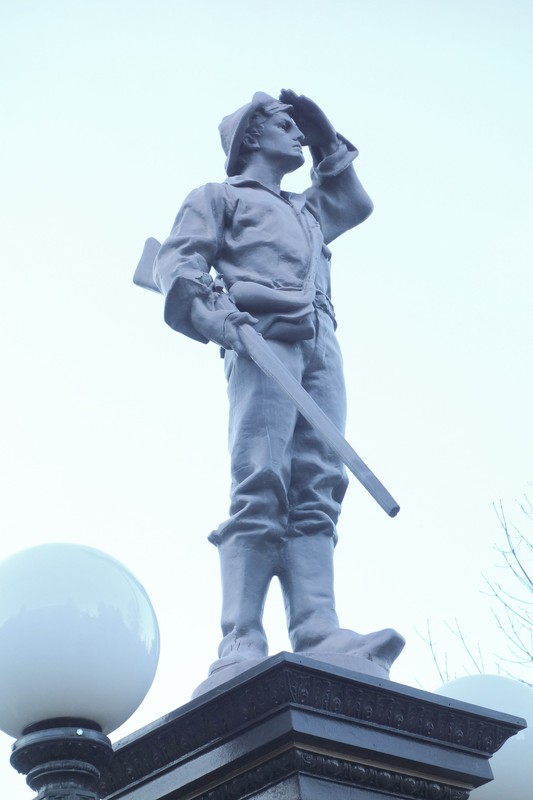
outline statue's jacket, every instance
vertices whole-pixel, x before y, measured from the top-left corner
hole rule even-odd
[[[316,303],[333,315],[330,299],[330,252],[327,244],[361,221],[357,203],[357,180],[351,164],[359,151],[339,134],[336,152],[322,158],[319,148],[313,148],[312,185],[302,194],[282,191],[280,195],[246,176],[231,177],[222,183],[210,183],[191,192],[181,207],[169,236],[160,249],[154,264],[154,280],[165,296],[165,321],[174,329],[202,342],[207,341],[190,323],[190,308],[193,298],[212,295],[213,280],[210,274],[211,268],[221,277],[231,297],[233,287],[244,281],[284,293],[312,291]],[[240,310],[248,310],[239,303]]]

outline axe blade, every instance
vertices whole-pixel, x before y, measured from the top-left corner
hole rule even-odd
[[[156,256],[161,246],[160,242],[156,239],[151,237],[146,240],[141,258],[138,264],[133,277],[133,282],[137,285],[152,291],[161,293],[153,278],[153,267]]]

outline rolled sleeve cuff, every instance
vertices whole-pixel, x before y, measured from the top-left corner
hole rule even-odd
[[[314,184],[320,184],[323,180],[335,177],[344,171],[355,159],[359,153],[358,149],[342,135],[337,133],[338,146],[335,152],[323,157],[319,148],[311,148],[314,165],[311,171],[312,180]]]
[[[210,341],[197,331],[191,323],[190,311],[193,300],[197,297],[207,298],[211,295],[213,281],[207,273],[200,272],[194,275],[185,276],[181,275],[175,279],[165,297],[164,312],[164,320],[172,329],[182,333],[195,340],[204,343]]]

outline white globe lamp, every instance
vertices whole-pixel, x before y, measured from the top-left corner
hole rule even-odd
[[[154,611],[144,588],[120,562],[97,549],[71,544],[47,544],[16,553],[0,563],[0,729],[16,738],[11,759],[13,766],[26,774],[29,785],[39,791],[39,798],[55,797],[59,786],[64,793],[75,784],[90,798],[95,797],[99,773],[111,755],[111,745],[106,735],[126,721],[142,702],[154,678],[159,656],[159,631]],[[57,761],[71,766],[58,771]]]
[[[436,693],[445,696],[526,719],[528,726],[510,739],[491,758],[490,763],[494,776],[494,780],[474,790],[471,795],[472,800],[524,800],[530,795],[533,784],[533,689],[524,683],[502,676],[481,674],[458,678],[440,687]]]

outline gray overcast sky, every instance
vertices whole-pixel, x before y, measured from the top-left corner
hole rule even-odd
[[[406,634],[408,645],[390,677],[431,690],[439,683],[427,648],[417,634],[429,620],[441,650],[449,650],[452,669],[462,673],[465,657],[444,623],[459,618],[472,646],[481,645],[489,671],[506,647],[493,621],[482,575],[499,576],[494,545],[501,535],[492,504],[502,499],[510,514],[532,479],[531,276],[533,7],[529,0],[333,0],[329,3],[271,0],[266,17],[259,2],[80,0],[0,2],[2,283],[0,322],[2,333],[1,556],[40,542],[78,541],[106,550],[129,566],[148,589],[160,621],[163,646],[159,673],[144,706],[114,738],[184,703],[216,656],[219,611],[218,558],[205,537],[227,514],[226,397],[218,352],[174,334],[163,324],[161,299],[131,285],[131,276],[147,236],[165,237],[183,198],[193,187],[224,177],[217,123],[260,89],[274,94],[285,85],[312,97],[361,151],[356,167],[376,206],[373,217],[333,245],[333,289],[349,389],[348,439],[403,506],[399,516],[391,521],[352,479],[339,528],[337,599],[342,624],[363,631],[392,626]],[[8,765],[9,739],[1,736],[0,781],[13,800],[29,799],[31,792]],[[275,590],[266,615],[272,653],[288,648],[279,593]],[[286,181],[287,188],[303,189],[308,176],[306,167]]]

